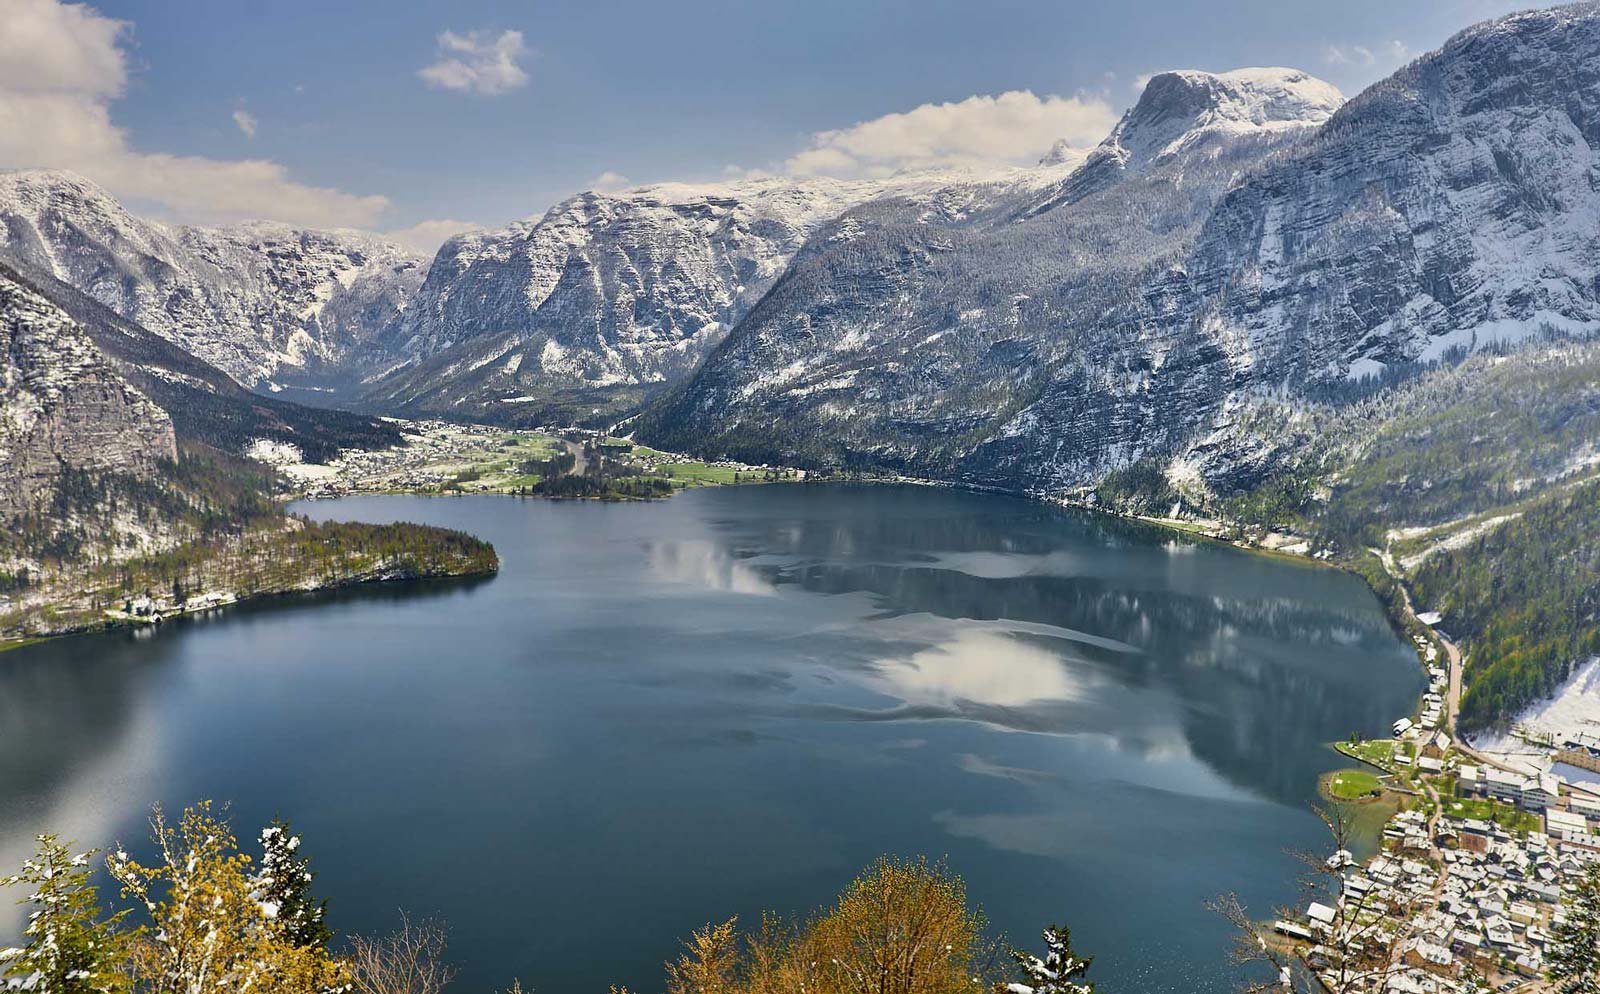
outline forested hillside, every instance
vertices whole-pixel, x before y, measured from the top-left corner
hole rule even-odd
[[[1600,484],[1590,483],[1533,504],[1515,518],[1460,545],[1429,556],[1414,572],[1415,591],[1422,601],[1447,615],[1454,635],[1464,638],[1471,649],[1470,681],[1461,706],[1462,726],[1475,729],[1509,718],[1527,704],[1551,696],[1578,663],[1600,652]]]

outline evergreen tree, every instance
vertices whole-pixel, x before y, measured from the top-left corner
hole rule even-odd
[[[1562,994],[1600,994],[1600,866],[1591,863],[1583,880],[1567,903],[1565,920],[1553,928],[1548,974]]]
[[[1024,973],[1025,982],[1005,985],[999,990],[1022,994],[1093,994],[1095,988],[1093,983],[1082,979],[1092,963],[1092,957],[1080,957],[1073,951],[1069,927],[1051,925],[1045,928],[1042,933],[1046,951],[1043,959],[1025,951],[1012,948],[1011,955]]]
[[[262,830],[260,838],[263,854],[256,880],[256,886],[262,903],[278,921],[287,940],[302,948],[323,948],[333,939],[333,932],[325,923],[327,900],[318,901],[309,894],[314,875],[308,858],[299,854],[301,839],[292,832],[287,822],[275,818],[271,824]]]
[[[121,994],[129,989],[125,940],[118,927],[123,914],[103,917],[97,890],[89,881],[91,853],[73,854],[52,835],[39,836],[37,854],[25,862],[20,873],[0,879],[0,886],[26,886],[30,894],[19,902],[30,907],[24,947],[0,950],[0,989],[14,986],[39,994]]]

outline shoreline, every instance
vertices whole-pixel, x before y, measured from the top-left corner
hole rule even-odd
[[[180,624],[232,608],[269,606],[274,602],[341,592],[382,587],[391,584],[470,582],[486,580],[495,576],[498,570],[419,575],[344,579],[315,586],[264,591],[213,603],[166,612],[154,617],[140,617],[109,611],[103,620],[57,631],[15,639],[0,639],[0,654],[42,643],[121,631],[157,631],[168,624]]]
[[[279,528],[244,532],[199,560],[188,561],[175,576],[172,595],[152,594],[154,573],[139,575],[134,569],[165,570],[162,564],[137,559],[73,580],[61,579],[45,585],[38,600],[20,603],[8,617],[9,635],[0,636],[0,653],[52,639],[124,629],[146,629],[239,605],[284,597],[390,584],[488,578],[499,572],[500,562],[494,547],[462,532],[405,523],[313,522],[287,515]],[[122,568],[138,581],[130,585],[125,575],[118,590],[115,574]],[[338,545],[337,551],[327,552],[330,542]]]

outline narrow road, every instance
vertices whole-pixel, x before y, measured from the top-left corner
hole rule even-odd
[[[1457,721],[1463,689],[1464,658],[1455,643],[1430,626],[1423,625],[1445,653],[1448,666],[1448,685],[1445,697],[1446,709],[1444,726],[1457,751],[1481,764],[1525,776],[1527,771],[1517,769],[1472,748],[1457,732]],[[1372,549],[1400,591],[1406,615],[1421,624],[1402,574],[1388,550]]]
[[[561,444],[574,456],[575,462],[570,475],[583,476],[586,470],[587,462],[583,446],[572,442],[563,440]]]

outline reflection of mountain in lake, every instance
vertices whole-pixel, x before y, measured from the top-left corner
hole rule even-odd
[[[955,493],[893,514],[895,488],[871,493],[864,508],[793,507],[794,515],[716,522],[730,565],[742,555],[776,587],[827,595],[868,594],[873,607],[871,632],[896,644],[870,682],[903,703],[886,709],[841,708],[837,714],[859,719],[963,717],[1017,730],[1110,735],[1123,749],[1167,749],[1180,729],[1190,751],[1236,784],[1296,804],[1312,798],[1316,773],[1328,763],[1322,745],[1357,730],[1379,734],[1420,690],[1421,677],[1410,654],[1398,645],[1370,593],[1352,576],[1310,566],[1298,568],[1186,538],[1152,542],[1152,529],[1023,503]]]

